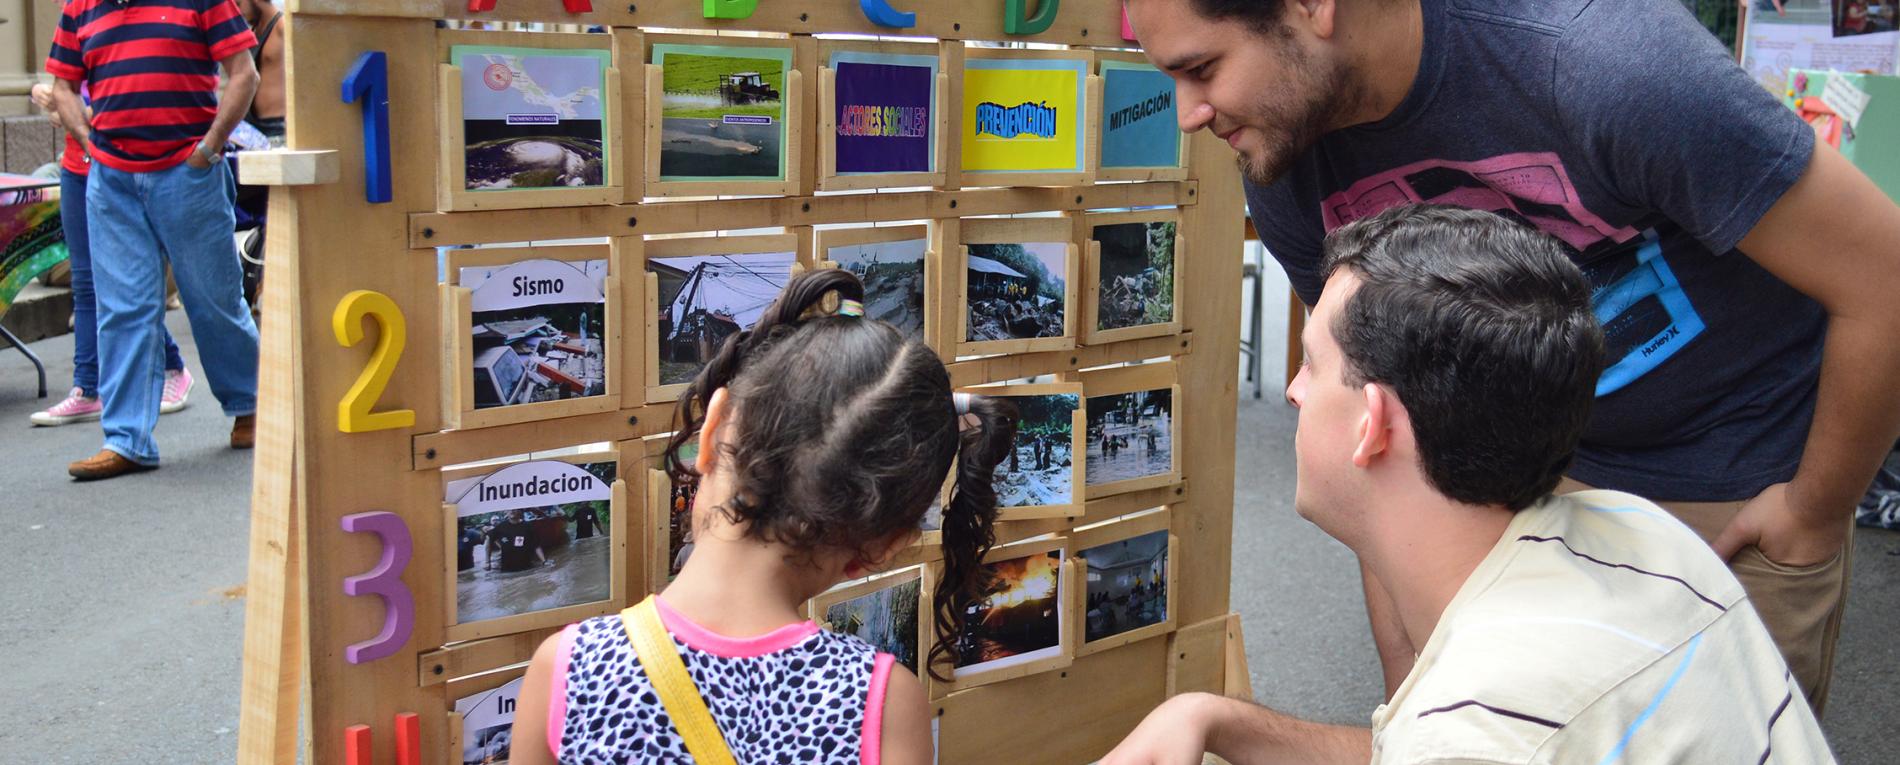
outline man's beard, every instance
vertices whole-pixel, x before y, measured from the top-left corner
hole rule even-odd
[[[1311,60],[1296,53],[1285,58],[1296,87],[1288,91],[1306,93],[1305,97],[1293,103],[1262,101],[1254,110],[1255,123],[1264,143],[1260,159],[1256,160],[1243,151],[1236,154],[1236,166],[1247,181],[1260,186],[1270,185],[1280,178],[1330,130],[1333,122],[1352,107],[1361,89],[1353,86],[1344,67],[1324,71]]]

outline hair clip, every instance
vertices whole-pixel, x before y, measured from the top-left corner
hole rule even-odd
[[[972,394],[959,392],[960,393],[953,393],[953,403],[955,414],[961,416],[969,414]]]
[[[835,315],[841,316],[860,317],[864,316],[864,307],[861,301],[850,299],[842,299],[837,310]]]

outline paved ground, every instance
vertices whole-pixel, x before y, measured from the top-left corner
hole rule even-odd
[[[96,425],[31,430],[26,415],[45,404],[32,398],[31,367],[11,348],[0,351],[0,500],[0,654],[7,662],[0,684],[0,761],[30,763],[220,763],[232,760],[238,700],[250,456],[224,447],[228,425],[201,381],[189,410],[161,418],[158,436],[166,467],[154,473],[94,484],[71,484],[63,466],[99,448]],[[1351,554],[1291,512],[1293,410],[1278,402],[1271,384],[1266,399],[1241,403],[1233,605],[1244,617],[1253,679],[1260,702],[1324,721],[1363,724],[1381,692]],[[1825,724],[1844,764],[1891,762],[1892,711],[1900,700],[1900,649],[1892,636],[1900,632],[1900,534],[1862,531],[1857,540],[1855,575],[1834,694]],[[52,387],[63,389],[70,377],[70,336],[33,344],[52,366]],[[181,312],[172,312],[168,321],[196,371],[196,351]],[[1268,321],[1269,356],[1276,356],[1284,327]],[[1284,297],[1267,300],[1268,317],[1284,316]],[[1269,361],[1266,379],[1279,380],[1279,363]]]

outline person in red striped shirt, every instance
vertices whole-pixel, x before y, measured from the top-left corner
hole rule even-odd
[[[259,78],[249,52],[257,41],[233,0],[70,0],[64,8],[45,69],[55,77],[54,102],[62,122],[92,160],[86,208],[94,264],[104,447],[96,456],[70,464],[68,473],[78,480],[96,480],[157,467],[160,457],[153,435],[164,381],[159,337],[163,319],[164,261],[169,259],[211,389],[226,414],[236,418],[229,441],[234,448],[249,448],[254,441],[258,333],[243,296],[241,270],[233,236],[235,181],[223,155],[227,138],[249,108]],[[93,96],[89,117],[78,95],[83,84]]]

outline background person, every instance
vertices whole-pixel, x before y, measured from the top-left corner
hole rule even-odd
[[[1441,0],[1129,0],[1128,15],[1149,58],[1175,79],[1182,130],[1209,130],[1237,149],[1251,214],[1264,241],[1308,306],[1321,299],[1320,244],[1325,232],[1406,201],[1443,202],[1516,216],[1561,239],[1591,280],[1610,349],[1593,416],[1568,475],[1575,483],[1656,498],[1729,560],[1818,712],[1825,701],[1846,590],[1851,514],[1900,430],[1900,315],[1900,208],[1746,73],[1676,0],[1470,4]],[[1369,575],[1364,588],[1389,693],[1396,688],[1423,638],[1401,631],[1386,588]]]
[[[1299,514],[1348,547],[1387,588],[1403,630],[1419,637],[1420,653],[1389,702],[1373,712],[1371,729],[1309,723],[1246,702],[1204,694],[1180,695],[1158,707],[1102,765],[1196,765],[1207,750],[1235,763],[1578,763],[1833,762],[1817,722],[1737,579],[1691,530],[1643,498],[1608,490],[1553,495],[1585,429],[1604,352],[1587,282],[1554,239],[1490,213],[1445,207],[1399,207],[1340,228],[1328,237],[1320,273],[1327,286],[1303,332],[1306,362],[1286,393],[1299,410],[1295,504]]]

